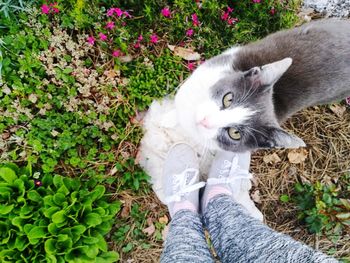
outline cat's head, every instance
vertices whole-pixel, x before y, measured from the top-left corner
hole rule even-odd
[[[274,111],[272,94],[274,85],[292,63],[292,59],[288,58],[269,64],[253,68],[245,72],[235,71],[232,66],[233,56],[225,53],[210,60],[198,67],[180,88],[176,95],[175,99],[178,121],[192,139],[210,149],[220,149],[239,152],[264,148],[298,148],[306,145],[301,139],[281,129],[277,121]]]

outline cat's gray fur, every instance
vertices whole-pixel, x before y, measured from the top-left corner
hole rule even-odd
[[[215,64],[228,63],[232,64],[232,74],[220,80],[211,88],[212,98],[221,104],[222,96],[228,92],[233,92],[235,105],[239,104],[248,105],[257,112],[248,122],[236,127],[241,132],[241,141],[235,141],[229,138],[225,127],[220,131],[217,138],[220,146],[224,149],[234,151],[242,151],[263,148],[286,147],[292,143],[300,144],[300,139],[293,135],[289,135],[278,126],[297,111],[310,106],[329,103],[350,96],[350,21],[345,20],[327,19],[309,23],[296,28],[275,33],[259,41],[242,47],[234,54],[223,54],[213,58],[207,62]],[[292,58],[293,63],[278,81],[269,85],[259,82],[261,66],[281,60],[288,57]],[[249,90],[250,95],[242,100]]]

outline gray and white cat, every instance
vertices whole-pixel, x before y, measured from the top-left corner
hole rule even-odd
[[[308,106],[328,103],[350,96],[350,21],[329,19],[309,23],[296,28],[275,33],[261,40],[242,47],[233,47],[222,54],[207,61],[195,70],[179,89],[174,98],[153,103],[144,121],[145,134],[141,144],[139,157],[141,166],[151,175],[154,189],[162,201],[161,185],[162,167],[164,156],[173,142],[185,141],[193,146],[201,158],[201,172],[205,175],[215,151],[222,150],[241,152],[265,148],[296,148],[305,146],[303,140],[283,130],[279,124],[294,113]],[[245,206],[252,206],[249,202],[248,185],[240,190],[237,195],[244,197]],[[252,214],[258,212],[251,207]]]

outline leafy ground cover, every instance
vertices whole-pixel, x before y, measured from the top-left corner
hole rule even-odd
[[[0,257],[4,261],[12,262],[29,249],[36,251],[31,259],[22,258],[23,262],[38,262],[45,257],[50,262],[87,262],[95,259],[114,261],[157,262],[169,220],[165,209],[151,192],[147,176],[135,163],[138,144],[142,135],[140,116],[152,100],[173,93],[178,85],[204,60],[235,44],[243,44],[260,38],[272,32],[295,25],[298,21],[296,14],[299,2],[254,0],[234,1],[153,1],[149,0],[109,1],[96,1],[71,0],[36,4],[32,2],[8,1],[0,7],[0,155],[2,186],[0,217],[8,223],[0,242],[6,247]],[[271,153],[261,152],[254,157],[253,169],[258,175],[260,193],[253,193],[267,217],[267,223],[285,233],[300,226],[296,221],[285,228],[276,227],[280,214],[273,213],[265,206],[292,209],[296,219],[297,205],[301,206],[300,218],[306,218],[309,229],[319,234],[336,228],[337,238],[345,234],[349,207],[340,200],[349,200],[349,191],[336,190],[340,184],[349,185],[347,177],[342,177],[332,186],[313,185],[319,180],[322,185],[327,182],[316,176],[307,185],[301,184],[293,191],[297,179],[289,178],[287,188],[275,188],[280,184],[269,176],[274,174],[273,165],[284,171],[292,167],[302,174],[309,168],[305,163],[314,163],[311,159],[289,166],[267,161],[263,158]],[[341,248],[333,246],[331,252],[343,258],[350,247]],[[324,200],[320,207],[320,201],[329,190],[334,201]],[[322,205],[330,209],[325,216],[332,215],[325,221]],[[15,196],[9,196],[8,189],[17,189]],[[309,233],[297,238],[308,242]],[[286,152],[276,152],[282,158],[290,155]],[[300,134],[299,125],[289,127]],[[344,162],[342,168],[334,167],[333,174],[346,166]],[[89,204],[84,201],[89,196],[94,196]],[[340,219],[333,226],[333,218]],[[344,142],[349,139],[344,131]],[[60,254],[65,247],[67,254]],[[300,199],[303,195],[311,199]],[[80,221],[82,216],[90,218]]]

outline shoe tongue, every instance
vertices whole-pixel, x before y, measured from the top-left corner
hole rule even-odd
[[[186,174],[185,179],[186,185],[189,185],[194,178],[196,174],[196,172],[194,171],[187,171]]]

